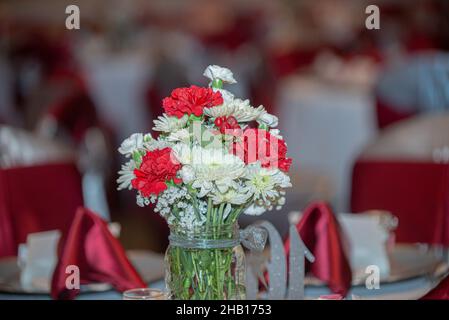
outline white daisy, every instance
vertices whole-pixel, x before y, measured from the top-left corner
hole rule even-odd
[[[150,151],[152,151],[158,149],[163,149],[167,147],[170,147],[170,149],[173,145],[173,143],[167,140],[161,139],[160,137],[157,139],[153,139],[149,141],[144,143],[144,149]]]
[[[192,154],[192,148],[190,145],[183,143],[179,143],[174,145],[172,150],[172,154],[175,160],[181,164],[186,165],[191,164],[193,155]]]
[[[253,204],[246,208],[244,212],[244,213],[248,215],[257,216],[262,214],[268,210],[266,208],[262,206],[258,206],[254,204]]]
[[[260,124],[263,124],[269,127],[274,128],[272,127],[277,127],[278,123],[278,117],[275,116],[266,112],[264,112],[257,118],[257,122]]]
[[[226,192],[229,187],[237,187],[235,180],[243,176],[245,172],[245,164],[241,159],[231,154],[227,154],[221,149],[205,149],[195,145],[190,151],[190,156],[188,150],[184,147],[180,152],[177,150],[175,151],[176,157],[181,163],[190,165],[195,174],[195,178],[192,184],[192,188],[200,189],[198,196],[203,197],[215,188],[219,188],[222,192]]]
[[[253,194],[253,199],[257,202],[266,206],[271,206],[272,203],[282,196],[281,189],[291,187],[290,178],[284,173],[277,168],[271,169],[262,168],[259,162],[247,166],[247,172],[245,176],[248,181],[246,182],[249,192]]]
[[[132,187],[131,183],[134,178],[135,180],[134,170],[136,167],[134,160],[131,160],[121,166],[121,170],[118,172],[119,176],[120,177],[116,180],[119,185],[117,189],[120,190],[127,189],[131,190],[133,188]]]
[[[167,141],[173,142],[177,142],[177,141],[185,143],[189,143],[192,136],[189,131],[189,130],[185,128],[171,133],[167,137]]]
[[[158,131],[169,133],[178,131],[186,126],[188,120],[188,116],[186,115],[185,115],[181,118],[167,116],[165,113],[163,115],[158,117],[158,119],[154,120],[154,125],[153,130]]]
[[[205,180],[206,181],[233,180],[242,176],[245,172],[245,164],[241,159],[231,154],[224,153],[222,149],[206,149],[198,147],[194,147],[193,150],[192,166],[195,171],[197,179]]]
[[[224,193],[223,193],[218,190],[214,190],[211,194],[211,198],[213,202],[214,206],[222,203],[227,203],[231,204],[240,205],[247,203],[251,195],[247,193],[243,190],[229,189],[229,190]]]
[[[234,100],[228,103],[224,103],[221,105],[210,108],[205,109],[204,112],[207,116],[214,118],[225,116],[234,116],[238,122],[248,122],[253,121],[259,119],[260,116],[266,112],[263,106],[259,106],[258,108],[255,108],[250,105],[249,100],[234,99]]]

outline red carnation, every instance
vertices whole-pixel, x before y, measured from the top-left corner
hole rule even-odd
[[[142,196],[147,197],[153,194],[157,195],[161,192],[167,189],[166,181],[172,180],[176,183],[181,183],[180,179],[176,178],[176,173],[182,166],[171,161],[171,148],[165,148],[163,149],[155,149],[157,150],[147,152],[143,157],[141,165],[139,169],[135,169],[134,172],[136,178],[132,180],[132,186],[141,192]]]
[[[292,162],[292,159],[286,157],[287,147],[284,140],[278,138],[270,134],[268,131],[260,129],[249,128],[244,130],[241,136],[239,137],[240,141],[236,142],[232,145],[232,152],[243,160],[246,164],[260,161],[263,168],[278,168],[284,172],[288,171]]]
[[[163,99],[163,107],[166,113],[171,116],[175,116],[179,118],[186,114],[189,115],[193,114],[200,117],[203,113],[203,109],[213,107],[223,103],[223,99],[220,92],[215,92],[210,88],[206,88],[194,86],[187,88],[178,88],[172,91],[171,96]]]

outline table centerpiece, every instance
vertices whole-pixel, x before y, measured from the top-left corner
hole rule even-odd
[[[207,67],[203,75],[210,79],[209,87],[192,86],[174,89],[169,97],[164,98],[162,102],[165,113],[154,121],[153,130],[159,133],[157,137],[150,134],[134,133],[121,144],[119,152],[129,158],[119,172],[118,189],[135,189],[137,193],[137,204],[141,206],[152,205],[155,211],[165,218],[170,228],[170,245],[166,253],[166,283],[171,299],[245,299],[245,265],[244,252],[240,245],[238,218],[241,214],[259,215],[268,210],[280,209],[285,202],[285,188],[292,187],[288,173],[292,160],[286,156],[287,146],[277,128],[278,118],[268,113],[263,106],[253,107],[248,100],[239,99],[223,88],[224,84],[237,83],[229,69],[213,65]]]

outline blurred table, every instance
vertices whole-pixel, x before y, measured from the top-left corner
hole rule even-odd
[[[364,285],[364,281],[355,281],[353,287],[348,294],[347,299],[351,299],[353,294],[355,299],[417,299],[434,287],[447,270],[447,264],[442,264],[431,272],[425,272],[417,273],[410,277],[402,277],[403,281],[396,281],[392,282],[390,278],[381,281],[380,285],[380,289],[369,290]],[[163,277],[164,269],[163,256],[149,251],[133,250],[128,252],[129,258],[142,276],[149,285],[150,288],[165,290],[165,283]],[[122,299],[122,294],[114,290],[108,289],[101,285],[103,291],[89,292],[82,288],[82,293],[75,299],[84,300],[118,300]],[[13,283],[8,292],[0,290],[0,300],[49,300],[50,296],[47,294],[11,293],[11,288],[16,287]],[[329,289],[318,281],[308,278],[305,290],[307,299],[313,299],[322,295],[326,295],[331,293]],[[5,273],[17,274],[20,270],[16,267],[8,267],[3,264],[0,272],[4,278],[9,278]],[[8,258],[13,265],[15,260],[12,258]],[[100,290],[97,285],[96,290]],[[418,273],[423,276],[417,276]],[[90,290],[94,290],[93,286]]]
[[[418,299],[430,290],[435,284],[427,277],[419,277],[404,281],[386,284],[381,284],[380,289],[369,290],[362,286],[353,287],[349,293],[347,299],[351,299],[353,295],[357,296],[353,298],[365,300],[379,299],[383,300],[388,299],[394,300],[397,299],[401,300]],[[82,294],[77,297],[78,300],[122,300],[122,293],[111,290],[103,292]],[[48,300],[51,298],[46,295],[24,295],[0,293],[0,300]],[[326,287],[314,287],[306,287],[305,292],[307,299],[314,299],[322,295],[332,294]],[[163,279],[155,282],[150,283],[148,287],[165,290],[165,284]]]
[[[299,167],[299,172],[315,172],[326,177],[332,185],[334,191],[332,201],[337,211],[346,211],[349,205],[350,179],[353,162],[362,148],[374,135],[376,131],[375,122],[374,99],[367,88],[345,85],[340,85],[312,78],[298,77],[291,79],[282,85],[279,99],[280,103],[278,112],[284,137],[288,144],[288,155],[293,158],[293,171]]]

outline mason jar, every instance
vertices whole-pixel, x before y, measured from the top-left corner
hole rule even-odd
[[[237,223],[217,226],[204,226],[191,230],[186,230],[179,227],[170,227],[169,245],[165,255],[165,277],[169,299],[194,300],[238,300],[245,299],[245,257],[243,249],[240,244],[239,228]]]

